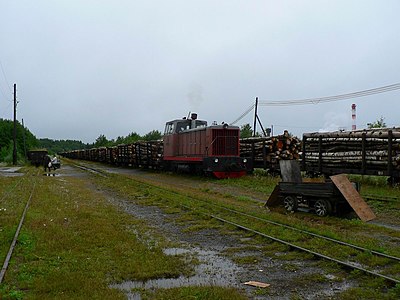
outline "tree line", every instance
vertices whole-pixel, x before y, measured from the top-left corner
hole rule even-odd
[[[13,121],[9,120],[0,119],[0,161],[10,163],[13,161],[13,130],[14,126]],[[30,149],[39,147],[39,142],[35,135],[34,135],[25,127],[23,127],[17,120],[16,127],[16,139],[17,159],[19,162],[25,160],[26,155],[26,151],[30,150]]]
[[[162,136],[161,132],[157,130],[153,130],[143,136],[135,132],[130,133],[126,136],[119,136],[115,139],[108,139],[104,134],[100,134],[98,138],[92,143],[83,143],[82,141],[72,140],[53,140],[46,138],[39,140],[40,147],[48,150],[50,154],[55,154],[68,151],[82,149],[88,149],[102,147],[110,147],[115,146],[121,144],[127,144],[135,142],[141,140],[147,141],[160,139]]]

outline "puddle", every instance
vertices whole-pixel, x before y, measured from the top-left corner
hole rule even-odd
[[[110,287],[124,291],[128,299],[141,300],[140,292],[132,292],[132,289],[151,289],[170,288],[194,286],[233,286],[237,284],[236,274],[243,269],[228,259],[219,255],[216,251],[208,251],[197,248],[190,249],[176,248],[169,248],[164,250],[165,255],[175,255],[173,256],[189,254],[194,255],[199,259],[200,264],[194,267],[196,275],[189,277],[181,276],[177,278],[167,278],[155,279],[144,281],[128,281],[117,284],[110,285]]]
[[[185,254],[192,252],[188,249],[180,248],[168,248],[163,250],[163,253],[170,256],[173,256]]]
[[[1,167],[0,170],[0,175],[6,177],[14,177],[21,176],[24,174],[22,173],[18,173],[18,171],[22,168],[20,167]]]

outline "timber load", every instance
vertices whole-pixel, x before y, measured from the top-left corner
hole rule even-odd
[[[304,170],[317,172],[327,174],[347,173],[373,175],[381,175],[399,177],[400,171],[400,128],[384,129],[375,129],[352,131],[317,133],[308,133],[303,135],[302,164]]]
[[[139,141],[134,143],[128,144],[123,144],[113,147],[108,151],[114,160],[117,165],[143,167],[156,168],[160,167],[162,160],[163,146],[163,142],[158,140],[152,141]]]
[[[282,135],[267,137],[258,137],[244,138],[240,139],[240,157],[251,157],[253,161],[253,166],[266,169],[279,169],[279,160],[297,160],[300,158],[301,142],[297,137],[290,136],[287,131]]]

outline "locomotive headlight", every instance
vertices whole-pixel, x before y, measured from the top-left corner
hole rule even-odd
[[[214,161],[216,163],[218,163],[219,159],[218,161],[218,158],[215,158]]]
[[[243,163],[247,163],[247,159],[245,157],[243,160]]]

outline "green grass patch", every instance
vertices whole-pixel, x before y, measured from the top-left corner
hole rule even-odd
[[[254,264],[259,262],[259,257],[257,256],[251,255],[247,255],[249,256],[244,256],[234,257],[233,260],[235,263],[240,264]]]
[[[335,299],[351,300],[356,299],[364,299],[371,300],[380,299],[387,300],[400,299],[400,284],[398,284],[394,287],[388,285],[383,279],[371,278],[368,280],[362,281],[358,287],[354,287],[350,288],[343,292],[335,296]],[[358,277],[358,271],[354,271],[352,276]]]
[[[149,230],[142,220],[137,220],[118,210],[106,201],[102,194],[87,186],[85,181],[70,177],[43,177],[35,177],[38,182],[27,216],[3,284],[0,287],[1,298],[23,299],[97,299],[123,299],[124,295],[119,291],[108,288],[110,283],[128,280],[143,280],[159,278],[175,278],[182,274],[190,274],[191,268],[180,257],[164,255],[162,250],[168,243],[158,237],[156,241],[142,238]],[[19,218],[21,206],[14,203],[15,207],[13,216],[1,216],[3,222],[5,219],[10,226],[2,227],[2,233],[1,254],[10,242],[12,224]],[[28,188],[20,187],[18,194],[26,202]]]
[[[179,300],[186,300],[190,299],[203,300],[241,300],[248,299],[245,295],[232,288],[228,288],[218,287],[212,286],[214,287],[189,287],[166,289],[159,289],[153,292],[148,292],[142,296],[142,300],[172,300],[170,299]]]

